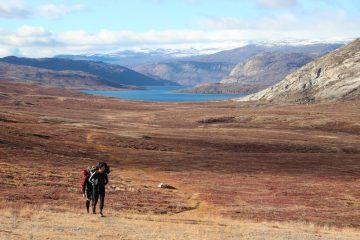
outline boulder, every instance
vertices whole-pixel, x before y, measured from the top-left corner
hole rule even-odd
[[[176,188],[168,184],[164,183],[160,183],[158,186],[159,188],[170,189],[176,189]]]

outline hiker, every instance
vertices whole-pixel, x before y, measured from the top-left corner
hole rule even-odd
[[[92,205],[93,214],[96,214],[96,206],[99,198],[100,196],[100,214],[103,218],[103,211],[105,195],[105,186],[108,182],[108,173],[110,172],[109,168],[106,163],[102,162],[100,162],[97,167],[98,167],[98,170],[93,173],[92,174],[89,179],[89,181],[92,185],[93,188]]]
[[[95,167],[89,168],[91,167],[87,167],[87,169],[84,169],[82,172],[82,178],[81,183],[80,185],[83,196],[86,200],[86,205],[87,213],[89,213],[90,201],[92,199],[93,189],[92,185],[89,181],[89,178],[92,172],[95,172]]]

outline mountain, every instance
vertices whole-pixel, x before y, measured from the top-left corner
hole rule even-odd
[[[318,43],[300,44],[298,45],[294,43],[288,44],[290,43],[277,43],[255,44],[251,44],[238,48],[230,50],[222,51],[217,53],[205,55],[195,56],[187,58],[192,61],[207,62],[224,62],[236,64],[240,63],[253,57],[260,53],[300,53],[314,55],[316,56],[324,54],[343,46],[343,43]]]
[[[300,53],[308,55],[312,57],[321,55],[340,47],[343,43],[324,43],[302,42],[273,42],[269,43],[250,44],[239,48],[214,53],[217,49],[207,49],[203,50],[193,49],[178,50],[160,49],[153,50],[145,49],[138,51],[122,51],[105,54],[66,55],[58,55],[57,57],[80,60],[94,60],[123,65],[152,78],[171,80],[183,85],[187,85],[192,86],[207,83],[214,83],[220,81],[227,76],[236,65],[265,52],[270,53]]]
[[[90,53],[77,55],[65,54],[55,56],[55,58],[61,58],[75,60],[102,61],[103,62],[122,65],[130,68],[134,66],[153,63],[158,63],[178,61],[201,62],[220,62],[231,63],[235,65],[256,55],[262,52],[279,52],[286,53],[290,52],[313,53],[320,55],[331,51],[345,44],[343,42],[327,43],[304,41],[297,40],[292,42],[288,41],[280,42],[268,42],[250,43],[241,47],[229,50],[223,50],[214,48],[204,49],[197,49],[193,48],[185,49],[148,49],[130,50],[118,51],[107,53]]]
[[[23,66],[28,66],[46,69],[56,71],[79,71],[87,73],[98,77],[106,80],[110,84],[116,85],[120,84],[125,85],[141,86],[168,85],[178,85],[173,82],[160,79],[155,79],[144,75],[122,66],[105,63],[101,62],[81,60],[75,60],[52,58],[43,58],[39,59],[25,58],[12,57],[1,58],[0,62]]]
[[[306,65],[290,74],[283,80],[277,84],[262,91],[236,100],[240,101],[255,101],[259,100],[280,102],[301,103],[311,103],[316,102],[358,98],[360,97],[360,38],[351,43],[324,56]]]
[[[242,82],[246,85],[252,84],[255,86],[236,86],[236,84],[231,85],[239,91],[245,88],[247,92],[251,89],[256,90],[269,86],[283,79],[287,74],[317,57],[342,46],[342,44],[321,44],[299,45],[290,46],[288,45],[260,45],[252,44],[239,48],[206,55],[193,56],[167,62],[160,62],[131,67],[136,71],[152,77],[171,80],[179,83],[183,85],[200,85],[193,91],[191,88],[188,92],[198,92],[203,88],[206,93],[227,92],[237,92],[222,84],[217,84],[213,85],[209,84],[218,82],[225,83],[229,83]],[[238,81],[234,81],[238,76],[243,76]],[[229,72],[231,74],[227,80],[221,81],[228,76]],[[205,83],[207,87],[200,86]],[[222,87],[225,91],[220,91]]]
[[[45,84],[50,86],[57,87],[77,89],[119,89],[119,88],[123,89],[134,88],[134,87],[129,86],[118,83],[108,81],[98,76],[83,72],[79,71],[56,71],[28,66],[24,66],[11,64],[0,62],[0,80],[8,80],[16,82],[27,82],[32,83]]]
[[[141,49],[136,51],[132,50],[118,51],[110,53],[101,53],[77,55],[58,55],[54,58],[60,58],[76,60],[103,61],[103,62],[122,65],[130,68],[134,66],[159,62],[170,61],[182,58],[201,54],[205,52],[212,52],[217,50],[212,49],[200,50],[191,48],[189,49],[180,50],[168,49],[157,49],[153,50],[149,49]]]
[[[58,55],[54,58],[59,58],[75,60],[99,61],[113,64],[117,64],[129,67],[135,66],[141,64],[145,64],[160,61],[165,61],[173,59],[174,57],[168,54],[161,51],[144,52],[128,51],[123,51],[107,54],[96,54],[74,55]]]
[[[297,53],[270,53],[266,52],[264,53],[260,53],[246,61],[239,64],[231,71],[228,77],[225,78],[220,82],[226,84],[230,83],[253,84],[257,84],[272,85],[280,81],[287,75],[296,69],[306,64],[314,59],[311,54]]]
[[[183,85],[195,85],[206,82],[215,82],[219,81],[228,74],[234,65],[233,64],[217,62],[207,63],[187,61],[181,61],[183,59],[202,54],[205,52],[212,52],[217,50],[211,49],[200,50],[194,49],[177,50],[165,49],[158,49],[154,50],[144,49],[140,51],[122,51],[105,54],[66,55],[59,55],[55,57],[60,58],[78,60],[90,60],[101,61],[114,64],[119,64],[130,68],[135,71],[156,79],[164,79],[174,81]]]
[[[151,77],[156,78],[166,79],[174,81],[182,85],[196,85],[201,83],[210,82],[216,82],[220,81],[223,77],[227,75],[233,67],[233,64],[218,62],[209,63],[205,62],[178,61],[157,63],[141,65],[133,67],[134,70]]]
[[[256,92],[274,84],[280,81],[290,73],[308,63],[318,57],[339,46],[336,44],[314,44],[316,45],[298,46],[264,46],[252,45],[233,50],[235,53],[233,56],[237,57],[240,52],[244,53],[248,59],[242,61],[233,68],[228,76],[224,77],[219,83],[201,85],[194,88],[185,90],[185,92],[208,93],[242,93],[247,94]],[[249,57],[249,55],[259,51],[255,56]],[[222,56],[220,53],[215,55]]]

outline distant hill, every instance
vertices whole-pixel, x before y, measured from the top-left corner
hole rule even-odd
[[[109,54],[96,54],[74,55],[58,55],[54,58],[60,58],[74,60],[100,61],[103,62],[122,65],[128,67],[137,66],[135,65],[151,63],[161,61],[166,61],[171,60],[175,57],[162,51],[145,52],[125,51],[122,51]]]
[[[251,84],[255,84],[272,85],[280,81],[287,75],[293,71],[306,64],[313,60],[315,56],[314,54],[298,53],[289,53],[263,52],[265,53],[260,53],[253,57],[248,60],[238,64],[230,73],[230,74],[220,82],[226,84],[230,83]]]
[[[219,62],[207,63],[202,62],[180,61],[175,61],[171,62],[155,63],[151,64],[141,65],[133,67],[134,70],[151,77],[171,80],[176,82],[182,85],[191,85],[191,86],[206,82],[210,83],[219,81],[230,72],[233,67],[233,64]]]
[[[342,46],[339,44],[313,44],[315,45],[297,46],[267,46],[251,45],[236,49],[208,56],[210,61],[215,57],[217,59],[221,59],[229,55],[230,61],[233,57],[238,60],[243,59],[231,71],[228,76],[224,76],[220,83],[208,84],[196,86],[195,88],[186,90],[186,92],[215,93],[228,93],[247,94],[256,92],[274,84],[280,81],[291,72],[333,49]]]
[[[77,89],[123,89],[136,88],[133,87],[114,82],[108,81],[98,76],[83,72],[79,71],[55,71],[47,69],[39,68],[28,66],[17,65],[0,62],[0,80],[8,80],[18,82],[23,82],[44,84],[49,86],[66,88]]]
[[[284,102],[307,103],[345,99],[360,98],[360,38],[353,42],[322,57],[306,65],[290,74],[283,80],[277,84],[260,92],[238,99],[238,101],[255,101],[259,100]]]
[[[238,64],[251,58],[261,53],[267,52],[268,53],[297,53],[308,54],[316,56],[323,55],[344,45],[341,43],[323,43],[298,45],[278,44],[277,43],[264,45],[262,44],[250,44],[243,47],[238,48],[230,50],[222,51],[217,53],[206,55],[195,56],[187,58],[192,61],[207,62],[225,62],[234,64]]]
[[[293,65],[299,67],[317,57],[342,46],[342,44],[316,44],[292,46],[286,45],[257,45],[253,44],[231,50],[223,51],[213,54],[195,56],[176,59],[169,61],[140,65],[131,68],[136,71],[152,77],[171,80],[179,83],[183,85],[197,85],[206,84],[209,88],[204,91],[210,93],[211,89],[220,90],[220,86],[224,86],[224,92],[232,91],[228,86],[216,84],[214,87],[208,83],[216,83],[228,77],[232,70],[233,70],[233,80],[242,63],[243,64],[253,58],[253,61],[248,63],[245,67],[249,65],[257,66],[258,73],[251,73],[253,78],[246,80],[246,85],[253,84],[258,86],[250,87],[257,90],[259,86],[268,86],[283,79],[290,71],[295,69]],[[239,90],[244,88],[241,86],[239,87],[232,83],[232,86]],[[265,71],[271,72],[264,80]],[[263,77],[263,81],[252,81]],[[296,58],[300,56],[300,59],[289,59],[292,57]],[[282,61],[277,65],[276,60]],[[262,65],[264,65],[264,69],[260,70]],[[239,81],[231,81],[233,83]],[[201,89],[205,89],[203,85]],[[237,69],[232,69],[237,66]],[[201,88],[197,88],[197,91]]]
[[[280,43],[273,43],[251,44],[238,48],[219,52],[211,54],[204,54],[204,52],[194,49],[182,50],[159,49],[155,50],[131,51],[122,51],[105,54],[104,53],[77,55],[58,55],[57,57],[68,59],[83,60],[90,60],[103,61],[108,63],[117,64],[128,67],[149,77],[154,78],[159,80],[164,79],[176,82],[179,84],[191,86],[219,82],[228,76],[231,71],[236,65],[244,62],[262,53],[275,53],[279,54],[296,53],[304,54],[312,58],[329,52],[343,45],[340,43],[314,43],[310,42]],[[214,52],[214,49],[209,49],[205,52]]]
[[[58,59],[56,58],[43,58],[39,59],[27,58],[10,57],[0,58],[0,62],[23,66],[28,66],[56,71],[79,71],[96,76],[99,78],[104,79],[108,85],[112,86],[112,85],[116,86],[120,84],[123,85],[143,86],[168,85],[178,85],[173,82],[160,79],[155,79],[150,77],[121,66],[101,62],[81,60]]]
[[[204,51],[193,49],[178,50],[168,49],[157,49],[153,50],[147,49],[143,49],[138,51],[130,50],[119,51],[108,53],[99,53],[91,54],[73,55],[67,54],[59,55],[55,56],[55,58],[60,58],[76,60],[103,61],[107,63],[118,64],[129,68],[140,65],[147,64],[162,62],[167,61],[171,61],[195,55],[198,55]]]

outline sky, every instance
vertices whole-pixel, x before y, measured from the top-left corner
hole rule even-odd
[[[62,0],[0,0],[0,56],[14,55],[32,57],[49,57],[60,54],[107,53],[121,50],[152,49],[162,48],[175,49],[188,49],[193,48],[201,50],[213,49],[218,50],[229,49],[242,46],[250,42],[295,41],[304,40],[333,42],[334,41],[349,41],[360,36],[360,0],[354,0],[130,0]]]

